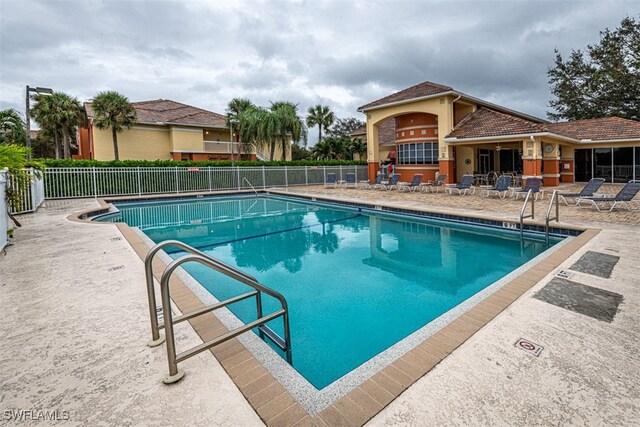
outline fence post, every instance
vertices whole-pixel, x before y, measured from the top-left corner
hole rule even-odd
[[[94,198],[97,198],[98,193],[97,190],[97,181],[96,168],[95,166],[91,169],[93,169],[93,175],[92,173],[93,179],[93,186]]]
[[[288,188],[288,170],[286,165],[284,166],[285,176],[285,188]]]
[[[209,166],[208,169],[208,176],[209,192],[212,192],[212,183],[211,170],[211,166]]]
[[[236,167],[237,177],[237,186],[238,190],[241,190],[240,172],[240,167],[238,166]]]
[[[263,185],[263,189],[266,189],[266,181],[265,166],[262,166],[262,175]]]
[[[138,194],[140,195],[142,194],[141,181],[141,173],[139,165],[137,168],[137,174],[138,190]]]
[[[34,169],[30,167],[29,174],[31,178],[30,186],[31,206],[31,207],[34,212],[37,208],[37,204],[36,206],[37,201],[36,188],[36,179],[34,171]]]
[[[342,165],[339,165],[339,170],[340,178],[338,179],[343,180],[342,171]]]
[[[176,187],[176,193],[179,193],[179,181],[178,168],[176,165],[175,169],[175,173]]]
[[[308,166],[303,167],[305,168],[305,186],[308,186]]]

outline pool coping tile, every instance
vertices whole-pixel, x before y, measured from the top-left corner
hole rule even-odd
[[[220,363],[261,419],[269,426],[361,426],[375,416],[409,387],[433,369],[445,358],[535,285],[601,231],[591,228],[582,228],[583,232],[544,259],[515,278],[405,354],[314,416],[310,415],[295,399],[236,338],[209,350]],[[175,280],[170,283],[171,299],[180,312],[187,312],[204,306],[190,288],[175,275]],[[187,320],[189,324],[204,341],[227,329],[213,314],[206,317]],[[116,223],[115,225],[141,259],[145,258],[149,246],[125,223]],[[86,216],[91,210],[68,216],[71,221],[87,223]],[[154,274],[158,281],[165,263],[158,259],[154,263]],[[101,209],[110,204],[99,198]],[[251,380],[250,372],[256,373],[257,377]],[[146,197],[135,197],[128,200],[140,200]],[[99,225],[114,225],[113,223],[103,223]]]

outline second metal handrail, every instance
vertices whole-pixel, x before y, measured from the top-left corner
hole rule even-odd
[[[283,295],[261,284],[254,278],[181,242],[174,240],[169,240],[158,244],[151,248],[145,259],[145,268],[152,333],[152,339],[147,345],[154,347],[165,341],[165,337],[160,336],[159,329],[164,327],[167,344],[167,352],[169,368],[169,375],[162,381],[168,384],[179,381],[184,375],[184,371],[178,369],[176,364],[214,346],[218,345],[252,329],[257,328],[261,338],[268,338],[285,353],[287,362],[292,363],[289,319],[287,302]],[[176,269],[186,262],[197,262],[251,287],[253,291],[178,316],[174,319],[171,310],[171,301],[169,283],[171,276]],[[173,325],[178,323],[255,296],[256,300],[257,319],[245,325],[176,355]],[[153,277],[153,270],[152,263],[155,256],[160,250],[169,246],[178,247],[190,253],[171,262],[164,270],[160,280],[162,302],[163,324],[158,324]],[[280,301],[281,309],[267,315],[263,315],[261,292],[266,294]],[[282,316],[284,325],[284,340],[265,324],[266,323]]]
[[[554,190],[552,194],[551,198],[546,214],[545,221],[546,219],[545,226],[545,238],[546,244],[549,244],[550,236],[549,238],[550,222],[552,220],[556,220],[554,221],[559,222],[559,202],[558,197],[559,193],[558,190]],[[555,204],[555,215],[552,219],[551,214],[552,208]]]
[[[243,177],[243,180],[251,187],[254,192],[257,198],[258,194],[256,190],[249,180],[245,177]]]
[[[529,218],[534,219],[535,209],[535,198],[530,198],[533,193],[530,188],[527,193],[526,197],[520,212],[520,228],[521,240],[524,236],[524,219]],[[530,199],[531,199],[531,215],[525,215],[526,208]]]

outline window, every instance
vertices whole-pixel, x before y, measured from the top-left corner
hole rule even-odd
[[[438,143],[424,142],[419,143],[399,144],[398,147],[398,164],[438,164]]]
[[[640,179],[640,146],[638,147],[626,147],[583,149],[576,149],[574,166],[575,170],[575,180],[578,182],[585,182],[593,177],[604,178],[606,182],[625,183],[634,178],[634,170],[635,172],[635,179]]]

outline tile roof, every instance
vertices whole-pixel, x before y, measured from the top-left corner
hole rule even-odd
[[[359,128],[350,133],[349,135],[353,137],[354,136],[366,135],[366,126],[363,126]]]
[[[382,121],[378,127],[378,137],[380,145],[395,145],[395,131],[396,129],[395,118],[392,117]],[[350,136],[355,137],[360,137],[365,144],[367,140],[366,126],[363,126],[350,133]]]
[[[451,133],[445,138],[474,138],[507,135],[512,135],[541,132],[545,130],[544,125],[493,110],[485,107],[481,107],[474,112],[468,115],[456,125]]]
[[[449,86],[442,85],[435,83],[426,81],[410,87],[359,107],[358,110],[362,110],[390,103],[408,100],[446,92],[454,90]]]
[[[640,122],[633,120],[616,117],[603,117],[605,118],[588,119],[556,123],[550,123],[546,125],[548,131],[554,133],[576,139],[582,140],[589,139],[594,141],[601,140],[632,139],[640,139]]]
[[[226,117],[220,114],[170,100],[158,99],[149,101],[133,102],[130,104],[135,108],[138,122],[147,123],[182,124],[206,127],[226,128]],[[94,113],[90,102],[84,104],[87,115],[90,119],[94,117]]]
[[[629,139],[640,139],[640,122],[616,117],[610,117],[555,123],[538,123],[483,107],[465,117],[446,138],[454,138],[462,139],[548,132],[578,140],[588,139],[593,141],[604,140]]]

